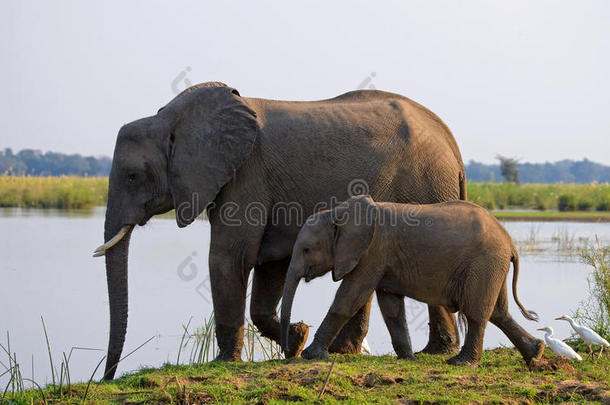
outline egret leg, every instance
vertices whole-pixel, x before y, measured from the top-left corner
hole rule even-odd
[[[590,345],[588,345],[589,349],[589,358],[594,359],[593,351],[592,350],[592,346]]]
[[[601,358],[603,350],[603,347],[605,346],[601,345],[600,346],[600,350],[598,358]]]

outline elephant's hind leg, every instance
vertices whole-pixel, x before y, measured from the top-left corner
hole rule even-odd
[[[280,343],[280,324],[277,314],[277,306],[282,296],[286,273],[286,270],[289,264],[289,258],[286,259],[270,262],[255,266],[253,278],[252,293],[250,305],[250,315],[253,322],[263,336]],[[309,327],[302,322],[298,322],[290,325],[289,336],[289,340],[290,346],[284,355],[288,358],[298,356],[303,348],[308,336]]]
[[[363,307],[359,309],[357,313],[346,323],[332,343],[329,348],[329,352],[348,354],[359,354],[361,351],[362,343],[368,332],[371,305],[372,303],[373,294],[371,294]]]
[[[528,365],[533,358],[539,359],[542,355],[545,347],[544,341],[535,338],[525,331],[512,317],[508,311],[508,299],[506,281],[505,280],[501,289],[490,320],[495,325],[504,333],[520,352]]]

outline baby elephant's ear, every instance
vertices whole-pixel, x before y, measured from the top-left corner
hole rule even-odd
[[[355,268],[361,257],[368,248],[372,240],[374,235],[377,212],[376,206],[371,198],[367,196],[357,196],[351,198],[340,205],[332,211],[332,220],[335,225],[336,230],[333,247],[334,257],[334,268],[332,274],[334,282],[340,280]]]

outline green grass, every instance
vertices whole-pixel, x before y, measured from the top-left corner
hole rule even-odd
[[[610,212],[610,184],[533,184],[517,185],[513,183],[468,183],[468,199],[488,209],[503,209],[514,208],[531,209],[543,211],[552,210],[566,212],[588,212],[595,216],[598,212]],[[0,207],[49,208],[83,208],[106,205],[108,182],[107,178],[95,177],[48,177],[0,176]],[[549,213],[550,216],[559,217],[556,213]],[[507,216],[517,214],[501,214]]]
[[[610,211],[610,184],[527,184],[519,185],[512,183],[468,183],[468,199],[488,209],[503,209],[514,208],[531,209],[543,211],[549,210],[570,211]]]
[[[405,401],[451,403],[478,402],[506,403],[571,401],[582,402],[600,402],[610,399],[610,355],[606,355],[594,362],[590,361],[564,366],[554,371],[529,371],[521,357],[514,349],[502,348],[485,352],[478,368],[456,367],[445,364],[445,356],[418,355],[418,362],[401,360],[388,356],[338,355],[321,403],[394,403],[400,400]],[[159,369],[144,369],[111,382],[92,383],[87,394],[87,403],[121,403],[125,404],[148,403],[283,403],[289,401],[315,402],[325,381],[331,361],[312,361],[294,359],[236,363],[211,363],[186,366],[167,365]],[[72,384],[69,392],[59,396],[58,391],[49,386],[42,390],[28,390],[17,396],[7,395],[6,400],[19,404],[42,403],[43,395],[47,402],[81,403],[87,384]],[[552,357],[548,349],[545,356]]]
[[[598,221],[610,221],[610,212],[569,212],[547,211],[527,211],[523,212],[515,211],[493,211],[492,213],[496,218],[509,220],[513,219],[532,220],[565,220]]]
[[[107,199],[108,179],[103,177],[41,177],[19,176],[8,176],[2,175],[0,179],[0,207],[45,208],[74,209],[105,205]]]

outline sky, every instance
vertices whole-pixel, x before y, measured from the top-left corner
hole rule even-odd
[[[37,1],[5,0],[0,3],[0,149],[9,147],[16,151],[24,148],[111,157],[118,130],[123,124],[154,113],[188,85],[208,81],[222,81],[239,90],[242,96],[295,100],[311,100],[329,98],[357,88],[373,88],[400,93],[430,108],[450,126],[466,161],[493,162],[497,154],[538,162],[585,158],[609,165],[608,145],[610,136],[610,2],[606,1],[358,1],[248,1],[213,2],[197,1]]]

